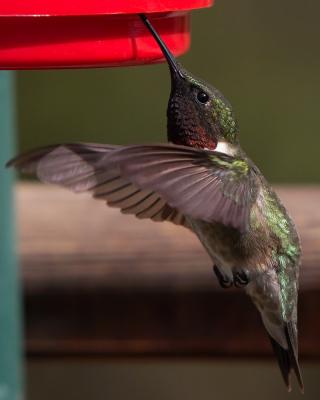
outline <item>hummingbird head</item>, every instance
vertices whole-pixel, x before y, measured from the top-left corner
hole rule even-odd
[[[140,15],[143,21],[154,37],[162,51],[168,63],[171,76],[171,91],[168,104],[167,115],[168,140],[176,144],[215,150],[220,143],[233,146],[238,144],[238,126],[230,104],[219,91],[210,85],[194,76],[185,69],[177,61],[154,29],[147,17]]]

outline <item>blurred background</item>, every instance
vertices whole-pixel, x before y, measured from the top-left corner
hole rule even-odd
[[[271,0],[267,1],[245,0],[217,0],[214,8],[192,13],[192,43],[190,53],[180,58],[186,68],[218,88],[232,103],[239,120],[243,147],[270,181],[285,183],[320,183],[318,162],[320,141],[320,78],[319,19],[320,3],[314,0]],[[19,151],[51,143],[78,141],[117,143],[139,143],[162,142],[166,140],[166,122],[165,115],[170,86],[169,74],[166,65],[108,69],[45,71],[26,71],[17,73],[17,86]],[[73,361],[60,362],[29,361],[27,368],[28,395],[31,400],[76,399],[181,399],[224,399],[239,398],[282,399],[288,396],[283,386],[275,362],[186,360],[173,362],[149,360],[136,362],[102,361],[95,362]],[[307,399],[318,399],[320,395],[320,364],[306,362],[303,366]],[[301,396],[299,392],[290,394],[292,400]]]

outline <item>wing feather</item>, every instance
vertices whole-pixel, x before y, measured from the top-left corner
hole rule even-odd
[[[161,146],[131,146],[110,153],[102,162],[105,166],[117,164],[123,177],[125,176],[138,187],[150,189],[158,193],[173,208],[177,208],[182,214],[210,222],[219,222],[225,225],[233,227],[245,233],[248,229],[250,222],[250,210],[257,196],[258,181],[254,170],[250,165],[250,161],[243,158],[235,158],[221,153],[189,148],[182,146],[165,145]]]
[[[149,145],[117,146],[86,144],[69,144],[58,146],[52,146],[23,155],[11,161],[8,165],[13,165],[25,172],[36,174],[42,181],[59,184],[78,192],[90,190],[95,198],[105,200],[110,206],[121,208],[123,213],[133,213],[139,218],[149,218],[155,220],[167,220],[180,224],[187,225],[186,216],[210,222],[218,222],[244,232],[248,229],[250,223],[249,218],[251,208],[257,196],[257,177],[248,159],[231,157],[222,153],[173,145]]]
[[[98,167],[97,163],[107,154],[111,151],[117,150],[121,146],[92,144],[76,144],[56,145],[41,148],[21,155],[8,162],[7,166],[13,166],[25,173],[37,175],[42,182],[54,183],[68,188],[76,192],[91,191],[94,198],[105,200],[109,206],[120,208],[124,214],[133,214],[140,218],[150,218],[155,221],[162,221],[167,220],[178,225],[188,226],[184,217],[176,210],[172,208],[155,192],[138,188],[127,179],[121,176],[118,166],[112,166],[107,169]]]

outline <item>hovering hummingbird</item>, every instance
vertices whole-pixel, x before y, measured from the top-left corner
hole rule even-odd
[[[133,145],[123,146],[81,143],[57,145],[41,148],[21,155],[9,161],[8,166],[13,166],[23,172],[37,175],[40,180],[61,185],[77,192],[90,191],[95,199],[104,199],[109,206],[121,208],[122,212],[157,221],[168,221],[187,227],[195,233],[213,261],[215,273],[223,289],[233,286],[244,288],[261,314],[262,320],[270,338],[285,383],[290,391],[290,376],[293,369],[303,392],[303,383],[298,362],[297,319],[298,274],[300,262],[300,243],[295,227],[282,204],[257,167],[247,156],[240,146],[238,125],[230,104],[217,89],[192,75],[178,63],[145,16],[139,15],[159,45],[168,63],[171,76],[171,90],[167,112],[167,131],[169,144]]]

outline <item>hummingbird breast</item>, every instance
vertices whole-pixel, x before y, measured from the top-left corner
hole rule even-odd
[[[213,261],[216,265],[224,271],[228,276],[232,277],[232,270],[236,268],[242,267],[255,273],[264,271],[269,268],[272,257],[272,246],[268,242],[268,238],[261,232],[250,231],[246,234],[242,234],[237,230],[219,223],[210,223],[203,221],[188,218],[188,222]]]
[[[286,211],[277,196],[267,184],[262,180],[260,189],[255,203],[251,206],[250,217],[250,228],[246,233],[242,233],[238,230],[224,225],[220,223],[210,222],[188,218],[188,222],[214,262],[221,268],[228,270],[235,268],[243,267],[254,272],[260,272],[283,265],[290,263],[294,264],[298,264],[300,256],[300,247],[298,235],[292,222]]]
[[[188,222],[210,256],[214,264],[232,279],[234,270],[243,269],[248,275],[249,283],[246,287],[246,291],[260,312],[264,323],[270,335],[279,343],[285,346],[285,339],[283,335],[283,323],[296,320],[298,270],[300,261],[300,243],[294,225],[277,196],[267,184],[262,180],[262,184],[256,203],[252,205],[249,232],[241,233],[237,230],[218,223],[212,223],[188,218]]]

